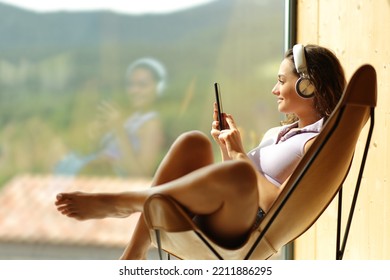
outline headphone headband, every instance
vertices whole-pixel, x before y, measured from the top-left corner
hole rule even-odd
[[[305,53],[304,46],[301,44],[296,44],[298,45],[294,45],[293,50],[294,61],[296,70],[297,70],[298,74],[303,74],[307,75],[307,67]]]
[[[296,84],[296,90],[299,95],[304,98],[309,98],[314,96],[315,87],[314,86],[311,82],[308,74],[307,67],[305,52],[305,47],[301,44],[297,44],[293,46],[293,57],[296,70],[300,76]]]

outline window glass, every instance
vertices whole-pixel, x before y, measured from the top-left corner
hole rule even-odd
[[[8,234],[13,235],[11,243],[3,242],[5,233],[0,231],[0,247],[16,258],[77,258],[67,251],[60,255],[53,253],[62,244],[73,246],[67,243],[73,234],[57,228],[70,229],[61,222],[65,218],[55,214],[54,197],[58,191],[67,190],[75,185],[89,187],[88,191],[99,190],[99,186],[108,190],[125,190],[128,182],[133,182],[138,187],[148,185],[156,167],[176,137],[186,130],[200,130],[209,135],[211,127],[214,97],[214,82],[220,83],[224,111],[233,115],[241,131],[245,149],[249,150],[257,145],[266,129],[279,124],[280,119],[275,98],[271,92],[283,54],[284,0],[215,0],[171,11],[133,14],[116,10],[80,10],[42,11],[19,7],[0,2],[0,201],[6,200],[8,209],[14,213],[10,219],[29,222],[29,213],[42,221],[41,232],[28,234],[15,226],[7,228]],[[30,251],[16,249],[10,245],[32,240],[51,247],[34,256],[32,243]],[[129,239],[132,228],[124,228],[112,246],[116,250],[123,250],[123,243]],[[101,246],[100,241],[75,238],[72,244],[93,248]],[[80,258],[92,258],[81,251],[74,252]],[[99,251],[95,256],[112,257],[107,252]],[[219,151],[214,144],[216,161],[220,159]],[[105,232],[113,235],[113,230]],[[100,229],[106,226],[99,224]]]

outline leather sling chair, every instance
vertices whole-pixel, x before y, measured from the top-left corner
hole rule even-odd
[[[245,241],[238,246],[230,246],[211,239],[200,229],[182,206],[170,197],[157,194],[150,197],[144,205],[144,215],[153,245],[158,247],[161,260],[163,251],[179,259],[268,259],[285,245],[294,240],[310,228],[324,211],[340,190],[351,166],[357,141],[361,132],[367,121],[371,119],[371,123],[361,164],[347,225],[345,230],[343,244],[340,245],[341,203],[338,220],[336,258],[341,259],[343,255],[366,159],[374,124],[374,111],[376,104],[376,70],[370,65],[362,65],[352,76],[338,104],[310,148],[303,157],[289,179],[287,184],[264,217],[257,229],[249,234]]]

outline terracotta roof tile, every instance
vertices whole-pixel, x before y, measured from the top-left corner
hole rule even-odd
[[[139,214],[135,214],[123,219],[110,218],[98,220],[79,221],[68,218],[58,213],[54,204],[56,194],[60,192],[76,191],[95,192],[119,192],[147,188],[150,184],[150,179],[131,179],[87,177],[62,177],[50,175],[23,175],[14,178],[0,190],[0,241],[70,244],[112,246],[124,246],[130,238],[134,230]]]

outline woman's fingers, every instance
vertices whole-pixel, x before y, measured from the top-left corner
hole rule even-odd
[[[225,115],[225,120],[229,126],[230,129],[237,129],[237,127],[233,118],[232,115],[228,114]]]
[[[212,124],[212,128],[218,130],[219,130],[219,122],[217,121],[213,121]]]

